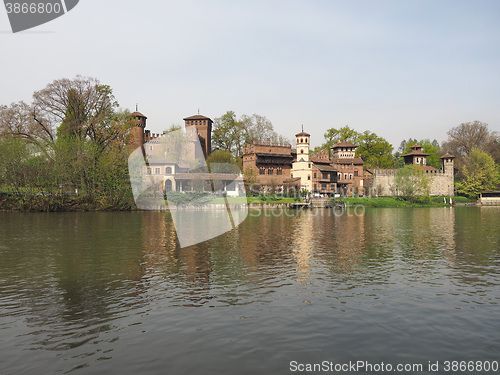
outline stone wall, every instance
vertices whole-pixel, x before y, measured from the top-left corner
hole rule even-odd
[[[371,179],[370,192],[371,196],[386,196],[397,195],[394,187],[395,183],[395,177],[397,170],[395,169],[375,169]],[[426,173],[431,177],[430,186],[430,195],[435,196],[454,196],[454,174],[447,171],[445,172],[441,171],[433,172],[430,171]]]

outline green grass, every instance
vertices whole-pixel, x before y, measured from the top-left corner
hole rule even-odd
[[[294,198],[284,198],[275,200],[271,199],[267,199],[263,200],[257,197],[229,197],[225,199],[227,199],[227,203],[236,203],[241,204],[250,203],[261,204],[259,203],[270,204],[284,204],[291,203],[295,202]],[[226,200],[223,198],[216,198],[209,203],[220,204],[225,204]]]
[[[339,199],[344,202],[349,206],[360,205],[367,207],[433,207],[448,206],[448,204],[445,204],[443,197],[430,197],[430,202],[416,202],[412,203],[408,201],[404,200],[400,197],[380,197],[376,198],[364,197],[347,197]],[[457,203],[467,203],[471,201],[464,197],[452,197],[453,201]],[[449,201],[449,197],[446,197],[448,203]]]

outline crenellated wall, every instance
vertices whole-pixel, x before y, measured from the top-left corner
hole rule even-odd
[[[429,170],[425,172],[431,178],[430,183],[430,195],[435,196],[454,196],[454,181],[453,166],[447,165],[444,170]],[[371,178],[371,195],[385,196],[398,195],[395,186],[395,177],[398,170],[396,169],[375,169]]]

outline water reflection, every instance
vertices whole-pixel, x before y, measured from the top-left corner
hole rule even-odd
[[[488,330],[480,332],[489,348],[500,349],[500,344],[489,337],[500,325],[486,308],[500,304],[500,207],[475,208],[369,209],[358,215],[325,210],[289,211],[280,215],[266,211],[252,212],[241,226],[212,240],[183,249],[179,247],[171,217],[165,212],[38,214],[0,214],[0,349],[6,359],[0,366],[1,373],[31,373],[40,368],[65,371],[103,368],[96,364],[117,358],[116,348],[126,352],[124,337],[141,333],[158,326],[157,319],[162,318],[169,334],[182,344],[185,331],[173,327],[192,324],[202,317],[223,332],[232,332],[218,317],[238,318],[265,320],[303,337],[316,337],[309,345],[334,345],[323,334],[325,321],[330,321],[331,309],[358,318],[359,322],[376,323],[390,333],[396,323],[382,317],[397,316],[398,329],[411,330],[412,318],[439,332],[443,323],[437,318],[447,314],[454,319],[454,311],[472,311],[471,315],[456,316],[449,329],[461,319],[472,337],[479,331],[474,321],[483,321]],[[362,336],[340,339],[331,352],[356,347],[356,340],[365,340],[367,346],[374,338]],[[37,361],[25,361],[27,350],[59,353],[65,361],[54,364],[52,354],[40,355]],[[248,345],[269,346],[247,332]],[[315,323],[303,323],[303,312],[316,316]],[[210,343],[208,338],[192,345],[201,351]],[[422,338],[420,349],[424,354],[427,341]],[[288,350],[295,350],[295,340],[290,339]],[[206,308],[218,310],[220,315],[211,315]],[[409,344],[402,337],[399,345]],[[232,353],[234,360],[239,361],[237,353]],[[464,352],[470,349],[463,343]]]

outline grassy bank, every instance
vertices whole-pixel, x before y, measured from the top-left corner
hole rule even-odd
[[[378,198],[370,197],[346,197],[338,199],[350,206],[361,205],[365,207],[441,207],[449,206],[449,197],[430,197],[428,201],[421,201],[411,202],[399,197],[376,197]],[[457,197],[452,197],[453,203],[468,203],[472,202],[468,198],[455,196]],[[444,203],[444,198],[446,198],[446,203]]]
[[[247,203],[260,204],[286,204],[296,202],[294,198],[270,199],[262,199],[258,197],[227,197],[227,203],[236,203],[243,204]],[[218,204],[222,204],[226,203],[226,200],[223,198],[216,198],[210,203]]]
[[[69,195],[17,195],[6,193],[0,193],[0,211],[7,211],[38,212],[63,212],[86,211],[127,211],[135,209],[134,201],[129,199],[115,201],[109,197],[93,197]]]

